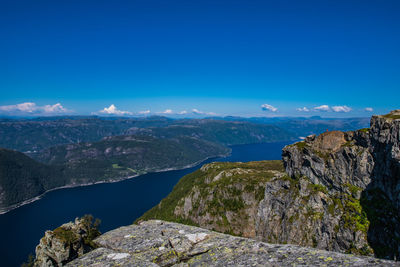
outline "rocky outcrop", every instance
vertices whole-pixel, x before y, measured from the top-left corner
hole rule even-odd
[[[256,221],[256,236],[262,240],[275,243],[288,243],[341,252],[363,255],[373,255],[373,251],[369,245],[366,237],[366,233],[369,223],[356,198],[352,194],[341,193],[331,195],[326,187],[312,183],[308,177],[300,177],[299,178],[286,181],[277,179],[267,183],[264,199],[258,205],[258,211]]]
[[[313,183],[311,179],[305,176],[301,176],[293,178],[285,174],[282,161],[261,161],[244,163],[213,163],[205,165],[199,170],[182,178],[171,193],[155,207],[143,215],[140,220],[155,218],[168,220],[196,225],[209,229],[255,239],[271,243],[288,243],[334,251],[366,255],[374,255],[368,243],[366,234],[369,224],[357,198],[361,191],[358,187],[348,185],[347,191],[331,194],[326,186]]]
[[[321,184],[333,190],[341,190],[344,184],[351,184],[361,188],[365,188],[370,183],[374,160],[370,152],[370,145],[369,130],[361,130],[353,132],[345,132],[347,133],[333,131],[323,133],[317,137],[315,135],[307,137],[304,141],[288,146],[283,149],[282,157],[287,173],[292,177],[301,176],[305,176],[311,179],[314,184]]]
[[[210,231],[200,228],[174,223],[154,220],[142,222],[138,225],[133,225],[119,228],[106,233],[93,241],[100,247],[67,264],[67,266],[192,266],[325,266],[400,266],[400,264],[392,261],[381,260],[369,257],[360,257],[290,245],[276,245]]]
[[[92,224],[92,216],[85,216],[80,219],[76,218],[74,222],[66,223],[52,231],[46,231],[45,236],[41,239],[39,244],[36,248],[36,258],[34,264],[37,267],[43,267],[62,266],[74,259],[92,250],[97,247],[92,240],[96,237],[100,235],[99,231],[97,229],[98,223]]]
[[[257,238],[257,232],[256,225],[258,214],[258,205],[264,198],[266,183],[278,180],[288,181],[291,180],[284,172],[282,161],[259,161],[261,162],[235,163],[212,163],[204,165],[197,171],[182,178],[171,193],[155,207],[144,214],[139,220],[145,220],[153,218],[186,223],[196,225],[221,232],[253,238]]]
[[[313,184],[325,186],[330,199],[340,195],[342,206],[335,206],[336,212],[341,213],[342,223],[339,224],[345,228],[350,225],[345,222],[349,209],[354,208],[356,216],[350,220],[356,227],[352,230],[353,238],[346,238],[348,243],[343,247],[356,246],[362,240],[367,241],[369,246],[378,257],[400,259],[400,110],[396,110],[386,115],[371,117],[371,128],[346,133],[334,132],[326,132],[317,137],[313,136],[307,137],[304,141],[284,148],[282,156],[287,173],[294,179],[301,177],[309,177]],[[352,205],[344,205],[343,196],[352,196]],[[336,235],[335,240],[343,240],[342,248],[346,241]],[[322,205],[329,208],[329,203]]]

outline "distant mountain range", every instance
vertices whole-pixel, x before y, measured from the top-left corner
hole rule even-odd
[[[350,118],[323,118],[319,116],[307,117],[309,118],[301,117],[256,117],[248,118],[234,117],[212,118],[217,120],[234,121],[244,121],[253,123],[258,124],[267,124],[276,126],[285,130],[297,137],[305,137],[312,134],[319,134],[328,130],[330,131],[332,130],[349,131],[357,129],[369,127],[370,117]]]
[[[368,127],[370,118],[325,119],[320,117],[302,118],[294,118],[286,117],[274,118],[258,117],[252,118],[230,117],[217,117],[202,119],[173,119],[157,116],[141,118],[105,117],[87,116],[69,116],[65,117],[43,117],[27,119],[6,118],[0,119],[0,147],[26,152],[39,151],[56,145],[98,141],[104,137],[135,133],[141,129],[151,129],[151,135],[161,135],[165,132],[159,128],[169,127],[167,131],[169,135],[187,133],[206,136],[206,140],[217,141],[227,144],[270,142],[286,140],[294,140],[312,134],[319,134],[327,130],[337,130],[346,131]],[[239,132],[243,132],[254,129],[255,136],[246,140],[241,139]],[[192,132],[187,128],[191,126],[198,127]],[[225,134],[222,129],[230,129]],[[235,133],[236,137],[232,137],[231,133]]]

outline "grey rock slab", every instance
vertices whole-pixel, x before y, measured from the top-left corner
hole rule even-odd
[[[125,226],[106,233],[95,240],[99,248],[71,262],[66,266],[400,266],[399,262],[381,260],[377,258],[356,256],[291,245],[282,245],[265,243],[250,239],[232,236],[196,227],[157,220],[150,220],[137,225]]]
[[[138,258],[128,253],[123,253],[112,250],[105,248],[99,248],[67,264],[66,266],[73,266],[80,267],[93,266],[102,267],[115,266],[138,267],[143,267],[158,266],[157,264]]]

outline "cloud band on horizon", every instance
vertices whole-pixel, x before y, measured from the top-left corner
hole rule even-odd
[[[40,106],[33,102],[25,102],[20,104],[10,105],[6,105],[0,106],[0,114],[10,115],[15,116],[44,116],[55,115],[68,114],[74,112],[64,107],[59,103],[51,105],[46,105]]]

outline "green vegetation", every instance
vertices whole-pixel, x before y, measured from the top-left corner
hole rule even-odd
[[[333,202],[328,207],[328,212],[334,216],[336,208],[342,214],[341,221],[341,227],[354,230],[352,231],[361,231],[366,235],[370,225],[370,223],[367,217],[367,214],[361,203],[359,199],[352,195],[344,193],[337,193],[330,196]],[[353,188],[358,188],[354,186]]]
[[[303,150],[307,145],[305,141],[303,141],[295,143],[296,147],[301,150]]]
[[[361,190],[363,189],[359,187],[348,183],[344,184],[344,187],[347,187],[350,192],[355,199],[358,196],[359,192],[363,191]]]
[[[310,183],[309,186],[312,192],[314,193],[318,192],[322,192],[326,194],[328,193],[328,189],[323,185]]]
[[[365,211],[361,205],[359,200],[354,198],[354,197],[347,195],[346,195],[344,199],[344,203],[343,208],[345,213],[344,214],[342,218],[344,223],[344,227],[347,228],[353,229],[355,231],[360,231],[366,234],[368,230],[370,223],[367,217],[367,215]]]
[[[324,152],[317,150],[312,151],[326,162],[331,158],[331,154],[328,152]]]
[[[122,167],[117,164],[112,164],[112,168],[117,169],[119,169],[124,168]]]
[[[185,198],[191,196],[193,208],[191,212],[194,213],[199,212],[199,203],[193,201],[195,192],[199,192],[199,200],[204,201],[205,208],[202,212],[207,212],[215,216],[217,215],[222,216],[222,221],[216,223],[228,230],[232,232],[225,214],[228,211],[234,212],[244,220],[247,220],[247,215],[241,214],[241,210],[247,206],[242,198],[243,191],[249,193],[253,193],[255,198],[259,201],[264,197],[265,183],[275,176],[274,171],[284,172],[284,168],[281,161],[258,161],[260,162],[236,163],[228,162],[207,164],[199,170],[185,176],[179,181],[170,194],[157,205],[147,212],[136,221],[152,219],[160,219],[170,221],[181,222],[196,225],[191,219],[176,215],[174,212],[176,207],[181,207]],[[207,200],[209,195],[213,195],[211,200]]]
[[[59,227],[53,230],[53,232],[57,238],[61,240],[64,243],[68,245],[69,245],[79,240],[80,236],[76,233],[74,232],[70,229],[65,228],[62,226]]]
[[[361,129],[357,130],[361,132],[368,133],[370,130],[370,128],[363,128]]]
[[[369,246],[365,245],[361,248],[359,249],[352,243],[351,243],[349,248],[347,249],[346,253],[351,254],[356,254],[360,255],[369,256],[374,253]]]
[[[97,218],[95,220],[93,216],[89,214],[90,215],[84,215],[81,219],[81,221],[87,230],[87,234],[84,239],[84,243],[89,246],[96,249],[97,245],[92,241],[96,238],[101,234],[99,230],[99,227],[101,223],[101,220]]]
[[[93,215],[84,215],[80,220],[84,230],[87,234],[83,236],[83,242],[87,245],[93,248],[97,247],[93,240],[101,234],[98,228],[101,222],[99,219],[94,219]],[[67,245],[70,245],[80,240],[81,235],[72,229],[69,229],[61,226],[53,230],[54,235],[64,243]]]
[[[125,168],[128,170],[134,173],[141,173],[131,168]]]
[[[306,210],[305,217],[314,221],[320,221],[323,217],[324,213],[315,211],[311,206],[306,206]]]
[[[350,147],[354,146],[354,142],[352,141],[348,141],[340,146],[345,147]]]
[[[400,115],[398,114],[389,113],[389,114],[384,115],[381,117],[389,119],[394,120],[400,119]]]
[[[287,146],[292,147],[297,147],[301,152],[304,148],[308,147],[308,144],[304,141],[300,141],[295,143],[294,143],[290,145]]]

